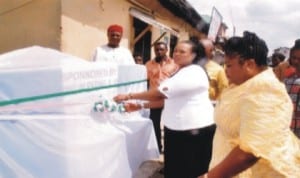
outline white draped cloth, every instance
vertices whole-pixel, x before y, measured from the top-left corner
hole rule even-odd
[[[75,92],[84,89],[140,80],[146,77],[145,69],[138,65],[130,66],[118,66],[110,64],[102,65],[90,62],[50,49],[35,46],[0,55],[0,178],[97,178],[101,177],[110,178],[130,178],[144,161],[158,158],[159,154],[152,124],[148,118],[143,118],[138,112],[132,113],[99,113],[93,111],[94,103],[102,96],[110,98],[120,92],[146,90],[146,83],[136,83],[131,85],[114,87],[86,92]],[[74,94],[60,96],[56,96],[56,94],[75,90]],[[54,93],[55,97],[47,96]],[[36,99],[39,95],[41,99]]]

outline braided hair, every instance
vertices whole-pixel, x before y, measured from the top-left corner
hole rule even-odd
[[[268,48],[264,40],[260,39],[255,33],[251,33],[251,32],[246,31],[243,33],[243,37],[233,37],[228,40],[225,44],[224,47],[225,55],[230,56],[234,56],[239,55],[241,58],[241,62],[246,61],[244,60],[254,59],[256,64],[259,66],[267,66],[267,62]]]

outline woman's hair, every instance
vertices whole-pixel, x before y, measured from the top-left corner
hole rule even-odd
[[[280,60],[281,62],[284,61],[285,57],[284,55],[278,52],[276,52],[272,54],[272,59],[276,59],[276,58]]]
[[[298,40],[295,40],[294,46],[290,49],[290,55],[293,51],[297,50],[300,50],[300,39],[296,39]]]
[[[289,57],[288,61],[290,65],[294,65],[292,63],[291,57],[293,52],[297,50],[300,50],[300,39],[296,39],[298,40],[295,40],[294,45],[290,50]]]
[[[204,46],[200,43],[198,39],[190,39],[192,40],[188,40],[182,41],[182,42],[190,45],[191,47],[191,52],[195,54],[196,55],[192,62],[194,64],[198,64],[201,59],[205,58],[205,50]]]
[[[267,62],[268,48],[264,40],[260,39],[255,33],[251,33],[251,32],[246,31],[243,33],[243,37],[232,37],[225,43],[224,47],[225,55],[230,56],[234,56],[239,55],[241,58],[241,62],[242,62],[249,59],[254,59],[256,64],[259,66],[266,66]]]

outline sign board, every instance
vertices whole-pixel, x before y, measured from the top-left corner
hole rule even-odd
[[[222,23],[222,17],[219,11],[214,7],[213,6],[212,12],[210,25],[208,34],[208,38],[212,40],[214,42],[215,42],[217,35]]]

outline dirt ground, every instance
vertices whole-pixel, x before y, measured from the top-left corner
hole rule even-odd
[[[164,178],[164,176],[160,171],[164,166],[163,154],[161,154],[159,158],[160,159],[154,160],[144,161],[146,162],[142,163],[138,171],[133,176],[133,178]],[[162,145],[164,142],[164,138],[163,123],[161,126],[161,139]]]
[[[163,168],[163,155],[160,155],[160,158],[157,160],[151,160],[143,162],[139,169],[133,177],[134,178],[164,178],[163,173],[162,175],[159,171]]]

